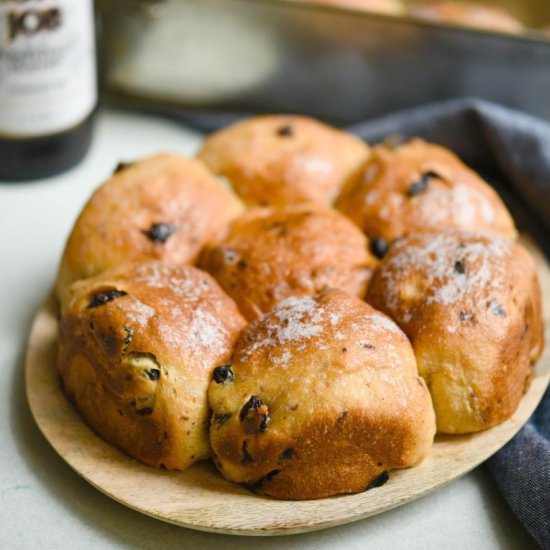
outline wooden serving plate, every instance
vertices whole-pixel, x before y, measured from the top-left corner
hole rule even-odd
[[[550,350],[546,351],[536,367],[533,382],[514,415],[504,423],[487,431],[471,435],[437,437],[428,458],[416,468],[391,472],[390,479],[385,485],[360,494],[307,501],[280,501],[256,495],[241,487],[225,481],[210,462],[199,463],[183,472],[161,471],[145,466],[130,458],[98,437],[84,422],[62,393],[55,365],[57,332],[56,307],[53,298],[48,298],[35,318],[28,343],[26,362],[26,388],[31,411],[41,431],[60,456],[80,475],[99,490],[119,502],[142,513],[173,524],[205,531],[241,535],[272,535],[291,534],[318,530],[351,522],[383,512],[422,496],[474,468],[493,454],[514,436],[535,410],[550,380]],[[550,270],[541,252],[527,243],[537,260],[545,300],[546,342],[550,341]]]

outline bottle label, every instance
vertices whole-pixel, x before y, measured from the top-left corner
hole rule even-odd
[[[0,134],[4,137],[33,137],[60,132],[76,125],[89,115],[97,100],[96,81],[95,46],[92,0],[0,0]]]

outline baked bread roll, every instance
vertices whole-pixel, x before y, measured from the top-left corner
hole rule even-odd
[[[392,317],[410,338],[414,348],[420,373],[428,384],[436,411],[438,432],[451,434],[467,433],[486,429],[503,421],[514,412],[531,378],[531,365],[540,356],[543,346],[543,325],[541,315],[541,295],[534,261],[522,246],[499,237],[470,232],[452,230],[438,234],[414,234],[393,244],[373,276],[367,297],[369,303]]]
[[[78,218],[66,245],[56,284],[57,294],[60,300],[73,281],[92,276],[110,267],[128,261],[145,261],[157,259],[172,265],[177,265],[194,262],[203,246],[208,242],[219,238],[230,220],[242,212],[243,207],[239,200],[216,180],[199,161],[171,154],[159,154],[128,165],[119,165],[115,174],[95,191]]]
[[[209,457],[207,389],[213,368],[229,360],[238,332],[244,327],[244,321],[233,302],[209,275],[193,267],[171,267],[159,262],[125,264],[74,284],[60,320],[58,365],[65,392],[92,428],[103,438],[147,465],[182,470],[195,461]]]
[[[399,0],[310,0],[312,3],[326,5],[330,5],[347,8],[351,8],[365,11],[390,15],[399,15],[405,13],[405,9],[402,2]]]
[[[506,32],[517,33],[523,31],[523,25],[514,17],[504,9],[498,7],[469,2],[442,1],[426,4],[413,5],[410,9],[411,14],[424,19],[435,21],[441,21],[474,28]]]
[[[285,499],[308,499],[361,491],[384,483],[388,478],[388,470],[413,466],[425,457],[431,446],[435,430],[434,413],[427,388],[418,374],[413,351],[406,337],[391,320],[359,299],[338,290],[328,290],[314,297],[289,298],[280,304],[271,312],[245,329],[238,341],[231,363],[216,368],[209,389],[209,401],[213,411],[210,433],[214,461],[225,479],[242,483],[273,497]]]
[[[213,134],[206,140],[198,156],[213,172],[228,179],[237,193],[249,206],[282,206],[302,202],[313,202],[323,205],[330,205],[339,193],[342,186],[356,174],[368,157],[369,147],[357,137],[345,133],[308,117],[287,115],[258,116],[235,124]]]
[[[443,230],[449,228],[467,229],[500,234],[513,239],[516,235],[513,220],[496,192],[449,150],[419,139],[414,139],[396,148],[380,145],[373,148],[371,157],[361,176],[344,191],[335,205],[366,233],[380,249],[380,257],[393,240],[417,231]]]
[[[365,236],[348,220],[334,210],[314,205],[298,205],[279,210],[267,209],[251,210],[236,220],[231,226],[225,239],[216,246],[206,249],[201,257],[200,266],[211,273],[223,288],[236,302],[244,316],[252,321],[267,312],[280,301],[291,296],[315,294],[326,287],[341,288],[363,298],[376,260],[368,251],[368,242]]]

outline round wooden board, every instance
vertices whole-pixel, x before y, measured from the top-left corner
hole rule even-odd
[[[550,377],[550,351],[546,351],[536,367],[533,382],[512,418],[491,430],[467,436],[438,437],[427,459],[416,468],[391,472],[389,481],[383,486],[360,494],[309,501],[279,501],[256,495],[243,488],[225,481],[208,462],[199,463],[181,473],[156,470],[140,464],[100,439],[83,421],[62,393],[55,365],[57,328],[55,301],[50,297],[35,317],[29,340],[26,361],[26,388],[31,411],[42,433],[63,459],[77,472],[95,487],[120,503],[145,514],[177,525],[205,531],[241,535],[280,535],[314,531],[359,520],[385,511],[422,496],[474,468],[493,454],[513,437],[534,411],[548,385]],[[550,313],[550,271],[541,253],[531,247],[538,260],[545,304],[546,336],[549,341]]]

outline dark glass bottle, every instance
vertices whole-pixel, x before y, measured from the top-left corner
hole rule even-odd
[[[21,181],[47,177],[67,170],[79,162],[88,150],[91,140],[94,114],[97,101],[95,47],[92,0],[55,0],[51,3],[40,0],[0,0],[0,180]]]

